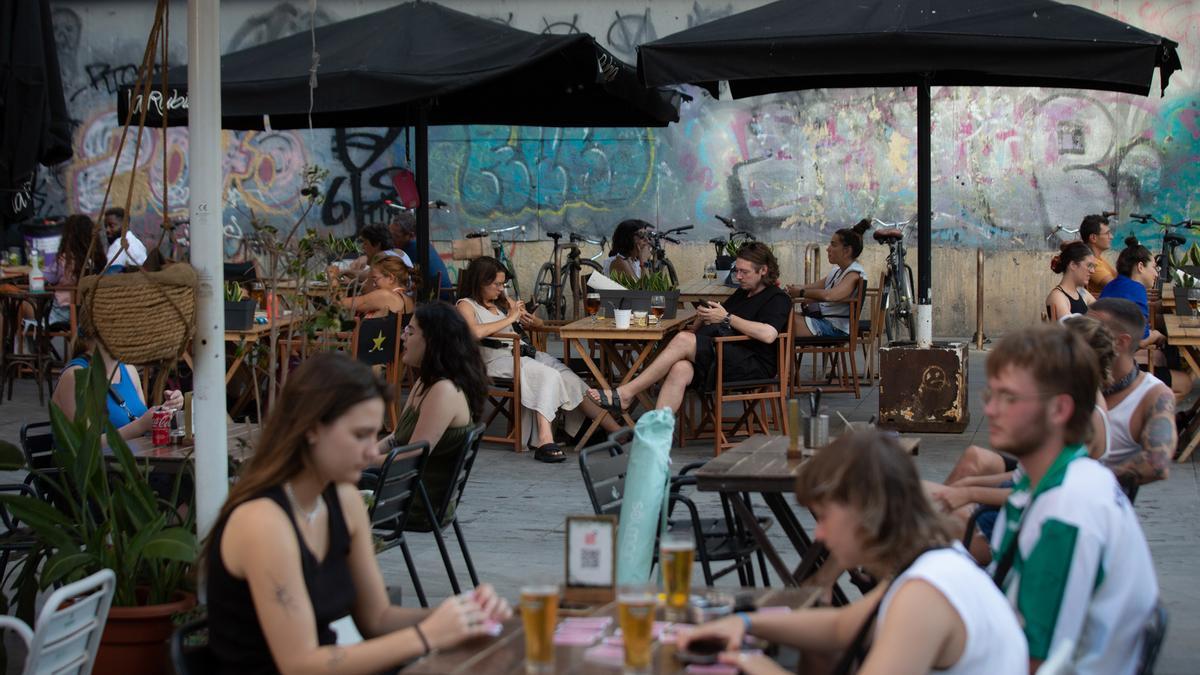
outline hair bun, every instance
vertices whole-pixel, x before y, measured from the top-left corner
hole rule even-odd
[[[1135,235],[1130,235],[1124,239],[1124,243],[1126,247],[1135,247],[1139,245],[1139,241]]]
[[[1062,262],[1062,258],[1061,254],[1055,254],[1051,259],[1050,264],[1050,269],[1055,273],[1060,275],[1063,271]]]
[[[866,232],[870,228],[872,223],[870,219],[864,218],[858,222],[855,226],[853,226],[852,230],[860,235]]]

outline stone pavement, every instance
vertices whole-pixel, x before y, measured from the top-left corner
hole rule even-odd
[[[531,453],[518,455],[508,450],[485,446],[479,457],[458,514],[479,576],[512,600],[522,582],[557,582],[563,579],[563,527],[565,515],[591,513],[574,452],[564,464],[548,465],[534,461]],[[1200,656],[1187,645],[1200,628],[1200,588],[1194,582],[1192,557],[1200,554],[1200,527],[1194,514],[1200,513],[1200,486],[1195,461],[1172,465],[1170,480],[1142,488],[1136,506],[1154,557],[1161,594],[1171,615],[1167,637],[1156,672],[1183,675],[1200,671]],[[923,478],[939,481],[945,478],[961,450],[970,443],[987,444],[987,430],[978,395],[984,384],[984,352],[972,351],[970,358],[971,424],[963,434],[925,435],[916,461]],[[413,533],[408,537],[426,594],[435,602],[450,595],[449,582],[431,534]],[[0,403],[0,438],[17,443],[21,424],[47,418],[30,383],[19,382],[14,400]],[[876,388],[871,388],[858,401],[848,394],[825,395],[825,406],[838,410],[853,421],[865,421],[877,412]],[[401,553],[395,549],[379,556],[387,584],[408,603],[416,603]],[[677,466],[711,457],[711,444],[699,441],[672,453]],[[451,530],[447,542],[462,583],[470,583]],[[782,552],[789,546],[777,526],[771,532]],[[714,509],[715,496],[698,495],[702,508]],[[801,521],[811,529],[812,518],[799,510]],[[718,581],[719,585],[736,584],[736,575]],[[842,583],[852,596],[856,593],[850,585]]]

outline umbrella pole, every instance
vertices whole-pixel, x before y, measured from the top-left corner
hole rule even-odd
[[[198,536],[205,537],[214,523],[228,492],[223,283],[223,208],[219,0],[190,0],[188,4],[188,85],[190,104],[188,119],[189,149],[189,207],[191,242],[190,260],[200,278],[197,294],[197,329],[193,340],[194,358],[194,378],[195,480]]]
[[[430,279],[429,270],[429,245],[430,241],[429,220],[428,130],[427,105],[421,102],[418,106],[417,124],[415,126],[415,168],[418,196],[418,204],[416,214],[416,259],[415,263],[418,267],[420,276],[424,283],[419,293],[427,290]]]
[[[918,255],[917,288],[918,304],[916,310],[916,335],[918,347],[927,348],[932,344],[931,266],[932,251],[931,222],[931,103],[929,76],[925,75],[918,87],[917,117],[918,121],[917,148],[918,182],[917,190],[918,226]]]

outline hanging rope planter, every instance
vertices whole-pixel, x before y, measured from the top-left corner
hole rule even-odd
[[[133,160],[120,235],[120,251],[108,259],[103,269],[82,277],[78,284],[84,329],[117,360],[136,365],[161,364],[160,377],[179,360],[188,347],[196,327],[196,295],[198,276],[194,268],[186,263],[172,263],[160,271],[140,269],[135,273],[105,274],[128,248],[129,214],[136,178],[143,131],[149,106],[143,103],[137,125]],[[162,92],[167,90],[167,38],[168,0],[159,0],[134,93],[143,102],[149,101],[156,48],[161,45],[162,63]],[[131,126],[135,106],[130,106],[117,148],[108,186],[96,221],[101,223],[121,155]],[[162,213],[167,215],[167,116],[164,111],[162,123],[163,168],[162,175]],[[98,226],[85,259],[91,261],[92,249],[99,244],[100,230]]]

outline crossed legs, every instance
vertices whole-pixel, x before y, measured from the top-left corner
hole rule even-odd
[[[610,394],[615,393],[619,397],[621,409],[626,409],[633,398],[659,381],[664,381],[656,405],[659,410],[668,406],[677,411],[682,402],[685,389],[691,381],[694,370],[693,363],[696,353],[696,337],[694,333],[685,331],[676,334],[664,349],[644,370],[628,383],[618,386],[614,391],[602,392],[596,389],[589,389],[586,395],[589,402],[598,403],[614,399]]]

